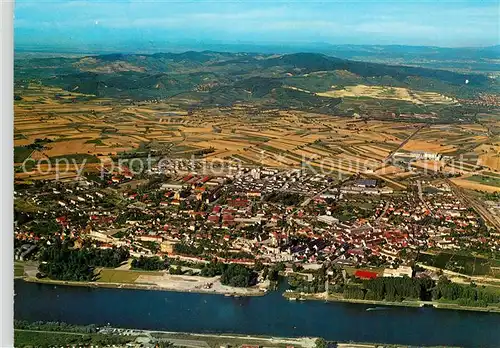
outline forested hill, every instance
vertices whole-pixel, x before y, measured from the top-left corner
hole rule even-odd
[[[181,95],[197,104],[230,105],[241,102],[280,106],[330,108],[339,102],[334,93],[329,99],[317,94],[342,89],[348,86],[382,86],[386,88],[403,88],[416,91],[435,92],[450,97],[468,98],[483,92],[498,93],[498,84],[496,80],[480,74],[468,74],[442,70],[364,62],[336,58],[316,53],[299,53],[280,55],[248,53],[231,53],[206,51],[200,52],[190,51],[182,53],[128,54],[113,54],[72,58],[38,58],[33,56],[15,61],[15,80],[17,89],[33,81],[46,85],[59,87],[68,90],[97,96],[137,100],[166,99]]]

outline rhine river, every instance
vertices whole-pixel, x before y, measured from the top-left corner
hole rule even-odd
[[[291,337],[305,336],[322,337],[329,340],[420,345],[439,345],[473,347],[500,347],[500,314],[427,308],[395,307],[381,307],[377,310],[365,311],[374,305],[313,301],[287,301],[278,291],[259,297],[245,297],[235,298],[219,295],[158,291],[77,287],[31,283],[15,280],[15,318],[30,321],[59,321],[74,324],[85,324],[110,325],[116,327],[200,333],[231,333]]]

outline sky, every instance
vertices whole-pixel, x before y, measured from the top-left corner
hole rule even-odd
[[[440,1],[412,0],[377,1],[373,0],[356,1],[338,0],[315,1],[301,0],[277,1],[235,0],[231,1],[115,0],[17,0],[15,4],[14,37],[15,47],[125,47],[142,47],[159,48],[168,43],[200,43],[293,44],[297,45],[315,43],[342,44],[402,45],[454,47],[487,46],[500,44],[500,2],[485,0]]]

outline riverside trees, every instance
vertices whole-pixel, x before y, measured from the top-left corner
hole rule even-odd
[[[365,281],[361,284],[351,284],[343,286],[343,297],[349,299],[360,299],[378,301],[393,301],[413,300],[430,301],[432,300],[450,302],[465,306],[470,306],[485,307],[491,304],[495,305],[500,303],[500,295],[483,287],[479,287],[474,284],[464,285],[450,282],[446,277],[442,276],[437,283],[429,278],[387,277],[383,277]]]
[[[160,258],[156,256],[152,257],[147,257],[141,256],[138,258],[134,258],[131,263],[132,270],[133,269],[139,269],[151,271],[163,270],[168,268],[169,266],[168,261],[166,258],[165,260]]]
[[[203,266],[201,270],[201,275],[207,277],[213,277],[218,275],[222,276],[220,280],[223,285],[227,285],[237,287],[247,287],[255,284],[256,278],[256,273],[251,270],[245,266],[238,264],[226,264],[219,262],[213,261]]]
[[[441,277],[437,283],[436,287],[433,290],[433,299],[441,299],[455,302],[461,305],[468,306],[474,306],[485,307],[489,304],[500,304],[500,294],[489,291],[483,287],[479,287],[472,283],[469,285],[462,285],[450,282],[446,277]]]
[[[95,279],[95,267],[105,267],[116,268],[129,257],[129,252],[124,248],[98,249],[89,245],[85,245],[79,249],[74,248],[72,242],[63,242],[57,241],[42,250],[39,259],[41,263],[38,270],[52,279],[70,281],[91,281]]]

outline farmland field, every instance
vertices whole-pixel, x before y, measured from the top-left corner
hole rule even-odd
[[[50,157],[50,159],[51,163],[55,163],[58,161],[66,160],[70,163],[75,163],[79,164],[84,163],[99,163],[99,159],[96,157],[91,155],[83,154],[70,154],[66,155],[62,155],[60,156]]]
[[[489,177],[498,178],[500,179],[500,173],[492,172],[488,172],[486,171],[481,174]]]
[[[18,146],[14,147],[14,163],[21,163],[27,159],[32,154],[33,150],[34,149],[27,148],[23,146]]]
[[[483,175],[475,175],[468,177],[466,180],[477,182],[484,185],[494,186],[500,188],[500,177],[487,176]]]
[[[324,92],[317,93],[317,95],[331,97],[367,97],[379,99],[389,99],[402,100],[417,104],[433,103],[452,104],[456,102],[452,98],[446,97],[437,93],[416,91],[410,91],[406,88],[402,88],[385,86],[375,86],[357,85],[355,86],[346,86],[341,89],[337,89]]]
[[[472,276],[498,276],[497,270],[500,265],[500,260],[487,259],[480,257],[461,255],[453,253],[442,252],[436,255],[423,253],[419,255],[418,261],[431,266],[467,275]]]
[[[492,173],[500,168],[499,143],[492,132],[497,126],[498,120],[488,112],[481,112],[480,124],[470,117],[473,113],[445,93],[420,88],[423,81],[412,87],[413,79],[401,85],[390,79],[391,86],[383,83],[384,78],[366,78],[347,71],[311,72],[288,77],[278,82],[259,77],[240,81],[242,85],[225,91],[199,92],[189,88],[193,75],[188,74],[178,87],[183,94],[173,98],[147,100],[159,92],[152,86],[129,90],[126,79],[148,72],[147,68],[127,70],[127,77],[121,75],[121,68],[110,75],[117,77],[120,86],[103,90],[104,95],[88,90],[70,91],[63,89],[79,81],[72,80],[65,84],[49,85],[52,81],[40,82],[26,81],[15,86],[18,97],[14,102],[14,161],[19,164],[27,158],[54,163],[56,159],[66,158],[79,164],[85,161],[87,170],[95,170],[102,162],[130,156],[145,157],[149,154],[187,159],[193,157],[200,160],[236,162],[282,168],[297,168],[307,161],[312,168],[320,168],[345,174],[372,173],[399,189],[406,188],[399,181],[412,175],[406,168],[385,163],[393,151],[433,153],[448,157],[436,163],[418,162],[412,168],[420,171],[430,166],[444,172],[466,175],[482,167]],[[104,80],[109,80],[98,59],[78,61],[66,69],[102,75]],[[458,185],[492,191],[498,187],[493,174],[490,181],[476,182],[464,178],[454,179]],[[55,178],[54,173],[22,172],[20,165],[14,176],[20,181]],[[122,98],[126,93],[136,93],[145,98]],[[46,168],[30,161],[29,168]],[[455,119],[457,110],[461,110],[460,122]],[[241,89],[251,92],[251,96],[241,93]],[[69,171],[76,172],[78,166],[71,166]],[[136,61],[119,66],[136,65]],[[30,74],[37,73],[26,66]],[[197,100],[197,108],[190,107]],[[408,140],[421,127],[417,135]]]

